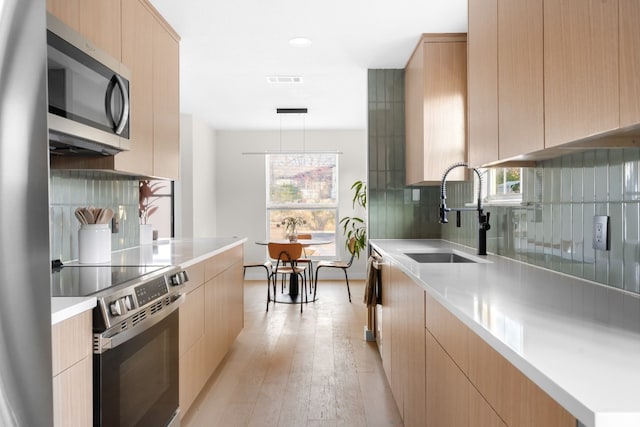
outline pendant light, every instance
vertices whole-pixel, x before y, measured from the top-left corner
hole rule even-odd
[[[307,108],[300,107],[298,108],[277,108],[276,112],[280,117],[279,150],[269,150],[254,152],[243,152],[242,155],[257,155],[280,154],[342,154],[342,152],[335,150],[318,150],[306,151],[306,127],[305,116],[308,112]],[[282,115],[286,115],[288,114],[303,114],[303,126],[302,150],[282,150]]]

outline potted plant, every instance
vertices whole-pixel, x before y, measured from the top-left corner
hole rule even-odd
[[[365,220],[357,216],[348,216],[343,218],[339,221],[342,226],[345,237],[345,246],[350,253],[352,252],[358,259],[362,250],[365,250],[367,245],[367,233]],[[367,192],[366,184],[362,181],[358,180],[352,184],[351,188],[354,192],[354,196],[352,200],[352,205],[354,209],[362,209],[366,214]],[[351,250],[349,242],[354,238],[354,243]]]
[[[155,203],[159,197],[155,196],[156,192],[161,183],[153,183],[149,180],[141,180],[139,183],[139,207],[140,229],[140,244],[148,244],[152,243],[153,237],[153,225],[148,223],[150,216],[159,208]]]

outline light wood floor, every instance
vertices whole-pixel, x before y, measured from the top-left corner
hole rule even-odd
[[[301,315],[298,305],[270,304],[269,312],[265,312],[266,292],[264,281],[245,281],[245,326],[222,364],[214,374],[182,422],[183,427],[236,426],[401,426],[402,422],[385,377],[375,342],[365,342],[363,329],[366,322],[366,308],[362,302],[364,281],[350,281],[353,302],[349,304],[344,281],[327,281],[318,283],[318,301],[305,305]]]

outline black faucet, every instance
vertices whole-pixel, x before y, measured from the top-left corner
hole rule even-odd
[[[468,211],[477,210],[478,214],[479,227],[478,230],[478,255],[486,255],[486,233],[491,227],[489,223],[490,216],[489,212],[484,213],[482,207],[481,201],[482,187],[482,178],[478,169],[472,168],[478,177],[479,181],[477,201],[477,208],[450,208],[446,206],[446,178],[450,171],[459,167],[468,167],[468,163],[463,162],[452,164],[443,175],[440,188],[441,190],[440,219],[440,223],[444,224],[448,223],[447,213],[451,211],[455,211],[457,216],[456,221],[457,227],[460,227],[460,211]]]

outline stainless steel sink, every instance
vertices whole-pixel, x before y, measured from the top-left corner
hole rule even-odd
[[[419,263],[475,263],[478,261],[460,255],[456,253],[450,252],[427,252],[423,253],[405,253],[405,255],[411,258]]]

